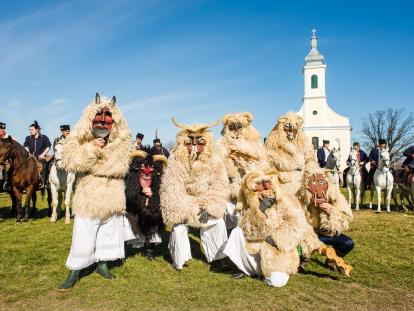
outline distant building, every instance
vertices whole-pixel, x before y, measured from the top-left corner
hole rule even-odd
[[[309,53],[305,58],[305,64],[303,68],[304,82],[304,96],[302,102],[302,107],[298,113],[304,118],[304,131],[311,140],[315,150],[322,146],[322,140],[326,139],[330,141],[331,149],[335,146],[340,147],[341,151],[341,169],[345,168],[351,145],[350,138],[351,127],[349,123],[349,118],[338,114],[331,109],[328,104],[325,89],[325,83],[326,65],[323,55],[318,52],[317,44],[316,30],[312,30],[313,34],[311,40],[311,49]]]

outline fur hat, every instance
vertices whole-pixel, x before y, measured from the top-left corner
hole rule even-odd
[[[331,142],[328,140],[323,140],[323,144],[329,144]]]
[[[156,143],[161,143],[160,139],[158,138],[154,139],[153,141],[154,145]]]
[[[136,135],[136,139],[138,139],[138,138],[142,140],[143,140],[144,136],[145,135],[141,133],[137,133]]]
[[[0,129],[6,129],[6,124],[2,122],[0,122]]]
[[[70,125],[60,125],[60,130],[63,131],[69,131],[70,129]]]

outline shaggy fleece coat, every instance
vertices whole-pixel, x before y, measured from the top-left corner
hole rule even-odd
[[[73,200],[73,211],[75,215],[80,215],[92,218],[106,219],[115,214],[122,214],[125,210],[125,188],[123,179],[129,168],[129,153],[131,136],[126,122],[120,110],[116,105],[112,105],[109,99],[101,97],[100,103],[92,102],[85,108],[80,119],[71,133],[65,140],[62,157],[62,161],[66,170],[74,172],[78,174],[78,178],[76,190]],[[93,143],[94,137],[92,133],[92,123],[96,113],[105,107],[109,108],[112,113],[114,123],[106,145],[102,148],[96,147]]]
[[[241,182],[244,176],[249,173],[256,170],[265,170],[269,168],[266,154],[259,132],[252,126],[253,116],[250,112],[242,112],[240,113],[231,113],[224,116],[222,122],[223,122],[222,137],[216,142],[216,150],[221,157],[225,166],[229,181],[229,200],[236,203],[239,194]],[[229,125],[233,123],[241,124],[242,128],[237,132],[229,130]]]
[[[266,140],[265,146],[270,166],[277,169],[279,173],[279,178],[282,184],[283,190],[291,194],[295,194],[299,190],[304,169],[309,163],[316,162],[316,158],[314,154],[312,145],[309,142],[309,138],[304,134],[302,126],[303,118],[294,113],[288,113],[285,115],[280,117],[277,124],[271,131]],[[289,123],[293,125],[297,132],[296,138],[293,140],[289,140],[284,130],[284,126]]]
[[[203,136],[207,142],[205,150],[198,159],[190,159],[188,152],[184,144],[185,137],[187,137],[187,133],[184,129],[177,134],[177,143],[172,151],[168,161],[168,165],[164,172],[160,190],[162,216],[166,226],[171,228],[178,224],[186,224],[195,228],[205,227],[205,224],[199,221],[200,213],[204,210],[213,218],[223,218],[226,207],[228,188],[227,174],[223,163],[218,155],[212,152],[212,134],[204,131]]]
[[[277,177],[272,177],[273,192],[277,201],[272,206],[263,212],[259,209],[260,201],[257,192],[249,190],[246,184],[246,177],[242,182],[237,207],[240,213],[240,217],[239,226],[243,231],[246,241],[246,250],[251,254],[260,254],[260,260],[261,270],[264,276],[270,276],[272,272],[285,272],[289,274],[296,274],[299,264],[299,256],[297,248],[301,241],[308,225],[300,205],[291,200],[290,196],[285,194],[279,187]],[[270,235],[275,245],[272,245],[264,240]]]
[[[309,165],[304,173],[301,187],[299,190],[299,198],[307,213],[308,222],[309,222],[317,233],[327,236],[335,236],[347,231],[353,218],[352,211],[344,196],[334,184],[332,176],[325,169],[321,169],[318,165]],[[311,203],[312,194],[308,189],[308,184],[309,178],[314,174],[324,174],[328,183],[328,189],[326,195],[327,200],[333,207],[329,216],[318,207]]]

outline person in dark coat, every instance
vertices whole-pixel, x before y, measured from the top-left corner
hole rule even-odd
[[[47,172],[48,162],[52,160],[49,153],[51,146],[50,140],[47,136],[40,133],[41,128],[36,120],[29,126],[30,135],[26,137],[25,141],[23,145],[30,154],[37,158],[40,163],[42,163],[42,168],[40,176],[40,181],[39,188],[44,188],[47,178],[48,170]]]
[[[358,142],[354,142],[353,145],[353,149],[356,150],[361,174],[364,185],[367,178],[368,173],[366,170],[365,165],[368,161],[368,157],[366,153],[361,149],[360,148],[360,143]],[[348,166],[344,171],[343,175],[344,174],[343,178],[344,182],[343,187],[346,188],[346,176],[349,170],[350,160],[351,162],[350,154],[346,162]]]
[[[150,152],[152,154],[156,154],[163,155],[167,158],[168,158],[170,154],[168,150],[164,147],[163,147],[161,142],[159,138],[157,138],[153,140],[153,147],[151,147]]]
[[[140,133],[137,133],[136,135],[136,139],[133,145],[132,150],[132,151],[137,150],[141,150],[147,152],[147,153],[150,152],[150,147],[146,145],[143,145],[144,134]]]
[[[323,146],[317,150],[317,159],[320,166],[322,168],[326,167],[328,157],[330,153],[329,146],[329,140],[323,140]]]
[[[5,191],[9,191],[11,190],[11,186],[9,182],[11,170],[10,171],[11,164],[10,160],[7,160],[3,162],[5,163],[0,163],[0,167],[2,168],[0,171],[0,176],[3,180],[3,190]],[[11,136],[6,132],[6,124],[2,122],[0,122],[0,138],[4,138],[5,139],[9,137]]]
[[[386,140],[381,138],[378,141],[378,145],[370,151],[370,153],[368,157],[368,161],[371,163],[371,167],[368,175],[367,182],[367,186],[371,185],[373,181],[373,177],[378,165],[381,151],[386,148],[387,144]]]
[[[404,151],[403,156],[407,157],[406,158],[402,164],[402,166],[405,178],[406,183],[408,183],[408,180],[410,173],[414,173],[414,146],[411,146]]]

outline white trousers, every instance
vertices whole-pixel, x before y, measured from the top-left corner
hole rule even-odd
[[[125,258],[124,243],[127,228],[124,223],[129,221],[122,215],[115,215],[105,220],[95,219],[83,216],[76,215],[74,219],[74,223],[72,241],[70,252],[65,265],[72,270],[79,270],[85,268],[98,261],[108,261]]]
[[[206,258],[208,262],[223,258],[226,256],[221,252],[227,240],[227,233],[225,224],[223,219],[210,219],[207,223],[207,227],[204,228],[200,228],[200,234],[201,242]],[[184,224],[173,226],[168,247],[173,261],[173,266],[180,271],[185,263],[192,258],[190,245],[190,241],[188,235],[188,226]]]
[[[227,202],[226,210],[224,218],[225,219],[226,227],[227,229],[231,229],[237,227],[239,218],[238,214],[236,210],[236,205],[230,202]]]
[[[245,240],[243,232],[240,227],[235,227],[232,231],[225,247],[223,253],[229,257],[232,261],[241,271],[250,276],[262,276],[260,265],[260,255],[256,254],[252,255],[247,252],[245,246]],[[271,273],[271,275],[265,278],[265,282],[269,285],[275,287],[282,287],[286,285],[289,279],[289,275],[285,272],[276,271]]]

